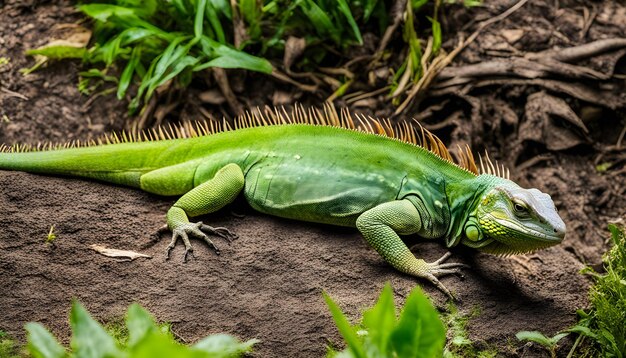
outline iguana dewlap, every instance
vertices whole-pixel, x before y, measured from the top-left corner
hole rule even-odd
[[[358,228],[366,240],[394,268],[411,275],[428,279],[447,294],[451,294],[438,280],[439,276],[458,272],[462,264],[444,262],[450,255],[430,263],[415,257],[398,235],[416,234],[425,239],[443,239],[448,247],[461,244],[494,254],[525,253],[558,244],[563,240],[566,229],[550,196],[535,189],[524,189],[506,178],[505,172],[487,160],[480,175],[470,151],[461,152],[459,164],[455,164],[442,142],[427,131],[407,123],[395,126],[388,122],[357,117],[357,125],[347,110],[338,115],[331,106],[322,111],[297,108],[290,114],[276,110],[249,114],[236,120],[233,129],[226,123],[219,125],[214,123],[189,125],[177,130],[156,129],[138,134],[106,137],[102,141],[85,146],[76,143],[69,146],[36,148],[22,146],[0,147],[0,169],[17,170],[35,173],[84,177],[138,188],[157,195],[182,196],[167,212],[167,223],[173,234],[168,253],[180,237],[186,248],[185,257],[192,251],[189,236],[200,238],[217,251],[208,235],[217,235],[230,240],[236,236],[224,228],[216,228],[200,223],[190,223],[188,218],[217,211],[242,194],[253,208],[264,213],[292,219]]]

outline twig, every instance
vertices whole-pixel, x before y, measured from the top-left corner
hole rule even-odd
[[[534,59],[535,58],[551,58],[560,61],[567,62],[571,62],[583,59],[597,55],[601,53],[621,48],[626,47],[626,38],[613,38],[609,39],[604,39],[595,41],[581,45],[557,50],[549,50],[526,55],[526,58]]]
[[[622,142],[626,134],[626,125],[625,125],[620,134],[616,143],[616,149],[620,149],[621,147]]]
[[[467,82],[471,81],[470,77],[503,76],[514,76],[533,79],[545,77],[549,74],[554,74],[564,76],[570,78],[579,78],[597,80],[608,80],[611,76],[582,66],[578,66],[558,61],[552,58],[539,58],[536,60],[532,60],[525,58],[514,57],[502,60],[488,61],[462,66],[445,68],[438,77],[439,79],[458,78],[467,78]]]
[[[30,99],[26,96],[17,92],[12,91],[4,87],[0,87],[0,91],[1,91],[8,94],[8,95],[12,97],[16,97],[26,101]]]
[[[524,170],[529,168],[539,163],[545,161],[550,160],[554,157],[553,156],[549,154],[541,154],[543,155],[538,155],[522,163],[514,169],[518,172],[524,171]]]
[[[319,86],[315,85],[310,85],[301,83],[294,80],[285,74],[279,71],[275,68],[272,71],[271,75],[275,78],[279,80],[293,85],[304,91],[311,92],[315,92]]]
[[[387,46],[393,34],[399,26],[403,20],[407,0],[396,0],[394,3],[390,12],[391,12],[393,20],[392,24],[388,26],[385,32],[377,50],[374,56],[374,63],[382,56],[383,52]]]
[[[346,102],[348,104],[356,102],[360,100],[372,97],[381,94],[385,92],[390,88],[386,86],[370,92],[365,93],[361,93],[355,94],[357,93],[347,95],[343,97]]]

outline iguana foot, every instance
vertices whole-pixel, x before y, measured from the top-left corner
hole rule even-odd
[[[227,229],[223,227],[212,227],[201,222],[189,223],[178,226],[172,230],[172,239],[167,249],[166,259],[169,259],[171,250],[174,248],[179,238],[183,241],[185,248],[185,253],[183,259],[184,262],[186,262],[189,254],[193,257],[193,248],[190,243],[189,236],[196,237],[202,239],[214,250],[216,254],[220,255],[220,250],[212,241],[207,234],[221,237],[230,243],[233,240],[238,238],[238,236]]]
[[[440,290],[453,300],[457,300],[454,296],[437,278],[450,274],[461,274],[461,268],[469,268],[469,266],[461,263],[443,263],[452,255],[449,251],[439,259],[431,263],[427,263],[422,275],[420,276],[428,280],[433,284]]]

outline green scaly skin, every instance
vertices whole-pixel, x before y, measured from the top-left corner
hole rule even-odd
[[[292,219],[358,228],[366,240],[394,268],[410,275],[427,279],[448,295],[453,296],[438,280],[440,276],[457,272],[464,265],[457,263],[444,263],[449,254],[430,264],[415,257],[398,236],[416,234],[425,239],[443,239],[449,247],[462,244],[495,254],[507,254],[529,252],[560,243],[565,236],[565,226],[549,196],[535,189],[524,190],[510,180],[487,174],[475,175],[417,146],[396,139],[336,127],[293,124],[247,128],[194,138],[118,144],[41,152],[0,153],[0,169],[17,170],[35,173],[84,177],[138,188],[151,193],[168,196],[182,196],[167,213],[167,224],[173,233],[167,256],[180,237],[186,246],[185,259],[192,251],[189,236],[200,238],[217,251],[208,235],[217,235],[229,240],[237,237],[225,228],[216,228],[200,223],[190,223],[188,218],[214,212],[230,203],[241,193],[253,208],[264,213]]]

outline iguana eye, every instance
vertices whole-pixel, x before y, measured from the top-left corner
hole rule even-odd
[[[517,202],[515,202],[513,206],[516,213],[522,214],[528,212],[528,210],[524,205]]]

